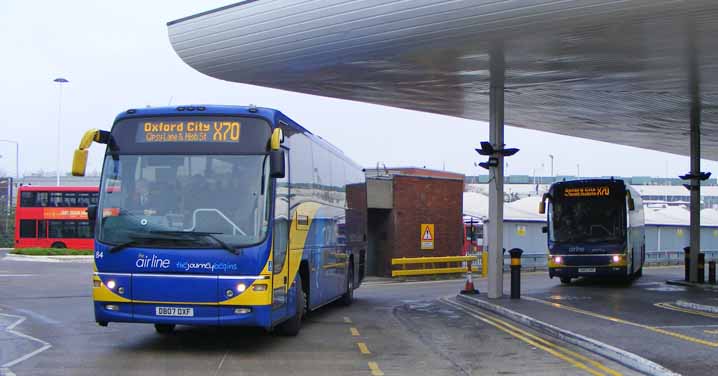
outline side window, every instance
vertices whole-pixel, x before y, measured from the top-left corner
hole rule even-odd
[[[62,207],[63,205],[63,193],[61,192],[50,192],[49,201],[49,206],[54,207]]]
[[[36,238],[37,222],[36,220],[20,220],[20,238]]]
[[[289,153],[286,153],[285,162],[285,178],[275,180],[276,188],[274,211],[273,244],[274,253],[273,258],[273,273],[280,273],[285,263],[288,245],[289,225],[289,175],[290,173],[288,159]]]
[[[37,192],[35,199],[35,207],[45,207],[49,206],[49,193],[47,192]]]
[[[63,230],[64,226],[63,225],[63,221],[60,221],[55,220],[51,221],[48,221],[48,237],[51,238],[63,238]]]
[[[78,203],[78,193],[74,192],[64,192],[63,195],[63,202],[62,206],[67,207],[75,207],[79,206]]]
[[[37,196],[36,192],[23,192],[21,193],[20,202],[20,206],[23,207],[31,207],[35,206],[36,200],[36,196]]]
[[[41,220],[39,221],[38,222],[38,233],[37,237],[40,238],[46,238],[47,236],[47,221]]]
[[[77,224],[77,237],[80,238],[92,238],[92,234],[90,230],[89,221],[78,221]]]

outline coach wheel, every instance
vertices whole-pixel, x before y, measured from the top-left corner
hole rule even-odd
[[[346,291],[343,295],[341,299],[342,304],[347,306],[352,304],[354,297],[354,288],[353,263],[350,262],[347,275]]]
[[[155,329],[157,333],[164,334],[168,334],[173,332],[175,328],[175,324],[155,324]]]
[[[570,284],[571,282],[571,278],[569,277],[561,277],[560,280],[562,284]]]
[[[56,242],[52,243],[51,247],[54,248],[62,249],[66,248],[66,244],[62,242]]]
[[[295,336],[299,333],[306,306],[306,295],[302,288],[302,283],[301,276],[298,275],[295,285],[295,315],[278,326],[279,334],[286,336]]]
[[[639,270],[636,271],[634,275],[636,278],[641,277],[643,274],[643,268],[642,265],[639,269]]]

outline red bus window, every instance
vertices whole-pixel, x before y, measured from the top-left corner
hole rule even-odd
[[[77,224],[77,237],[80,238],[92,238],[93,235],[90,230],[89,221],[78,221]]]
[[[20,206],[25,207],[31,207],[35,206],[36,196],[36,192],[22,192],[21,195],[20,202]]]
[[[41,220],[39,221],[38,222],[38,233],[37,237],[40,238],[46,238],[47,236],[47,221]]]
[[[49,201],[49,205],[47,206],[55,207],[59,207],[63,206],[63,193],[61,192],[50,192]]]
[[[82,206],[78,204],[78,194],[74,192],[63,192],[62,194],[63,198],[61,206],[66,207],[77,207]],[[88,205],[81,205],[83,206],[87,206]]]
[[[20,220],[20,238],[36,238],[37,222],[36,220]]]
[[[76,221],[61,221],[51,220],[53,221],[48,221],[49,235],[50,238],[76,238]]]

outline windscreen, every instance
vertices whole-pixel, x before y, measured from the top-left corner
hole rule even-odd
[[[120,154],[106,157],[102,180],[100,200],[100,216],[98,240],[111,245],[130,243],[134,245],[179,248],[219,248],[218,243],[223,246],[239,247],[258,243],[264,239],[268,225],[268,157],[264,155],[129,155]]]
[[[565,186],[559,186],[554,191],[549,213],[550,229],[550,241],[559,244],[602,243],[622,243],[625,237],[626,217],[625,188],[606,184],[607,185]]]

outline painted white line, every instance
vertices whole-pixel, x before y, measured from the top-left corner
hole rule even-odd
[[[35,319],[44,323],[52,325],[56,325],[60,324],[60,322],[51,318],[45,316],[41,314],[33,312],[33,311],[25,309],[20,309],[16,308],[15,311],[20,312]]]
[[[225,351],[225,352],[214,374],[216,376],[219,374],[220,370],[224,363],[227,357],[228,353],[228,351]]]
[[[668,325],[670,326],[655,326],[655,328],[666,329],[676,328],[677,329],[687,329],[714,328],[718,328],[718,325],[676,325],[672,326]]]
[[[16,376],[10,369],[6,368],[0,368],[0,376]]]
[[[33,274],[0,274],[0,278],[5,277],[30,277],[35,275]]]
[[[58,263],[91,263],[95,260],[93,255],[85,255],[53,256],[34,256],[15,254],[8,254],[1,260],[6,261],[20,261],[35,262]]]
[[[694,310],[699,311],[711,313],[718,313],[718,306],[700,304],[681,300],[677,300],[675,304],[680,307]]]
[[[26,320],[23,316],[0,313],[0,316],[8,317],[16,320],[14,323],[6,327],[5,331],[19,337],[31,340],[42,345],[41,347],[18,358],[0,365],[0,369],[8,375],[15,375],[8,369],[46,350],[50,349],[52,345],[45,341],[26,334],[13,329]]]

